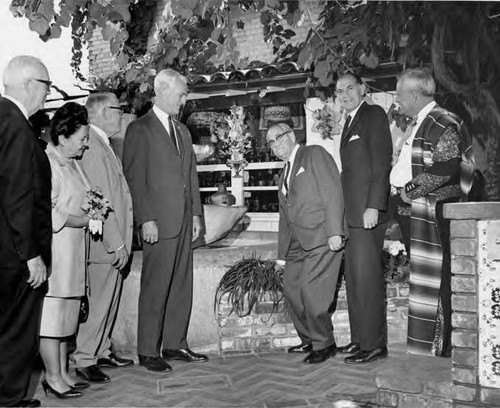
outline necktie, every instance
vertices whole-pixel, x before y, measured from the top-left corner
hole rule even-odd
[[[288,184],[288,180],[291,166],[289,161],[287,161],[285,171],[284,182],[284,186],[285,194],[287,197],[289,188]]]
[[[174,126],[172,120],[170,116],[168,116],[168,122],[167,120],[168,126],[168,132],[176,149],[178,150],[178,147],[174,129]]]
[[[346,121],[344,125],[341,137],[341,141],[342,140],[346,137],[347,133],[351,120],[351,116],[349,114],[346,119]]]

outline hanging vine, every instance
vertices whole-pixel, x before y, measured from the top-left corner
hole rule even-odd
[[[140,50],[140,44],[147,44],[145,38],[129,38],[129,28],[132,35],[151,36],[150,30],[136,30],[132,27],[141,22],[131,22],[129,7],[156,4],[151,0],[60,0],[56,11],[53,0],[11,0],[10,9],[15,16],[28,18],[30,29],[37,32],[44,41],[59,37],[62,28],[71,25],[73,41],[73,59],[71,64],[76,76],[82,78],[79,68],[84,44],[96,29],[100,29],[104,38],[110,42],[110,49],[118,69],[110,77],[97,81],[96,85],[122,93],[139,108],[152,97],[152,80],[159,68],[172,67],[186,74],[201,73],[208,74],[216,71],[247,68],[250,62],[240,58],[234,32],[245,28],[242,13],[252,11],[260,14],[264,40],[272,45],[277,61],[293,61],[311,71],[320,85],[327,87],[334,83],[338,71],[376,68],[383,62],[397,62],[404,68],[418,66],[432,66],[438,84],[440,102],[447,104],[466,118],[474,136],[485,148],[489,165],[486,175],[491,199],[500,200],[500,115],[498,107],[500,87],[498,46],[500,42],[500,2],[443,2],[323,1],[323,10],[317,19],[312,17],[310,0],[167,0],[169,12],[164,20],[157,22],[156,44],[145,50]],[[309,33],[304,43],[293,44],[293,27],[307,19],[312,23]],[[133,13],[134,18],[143,18],[142,13]]]

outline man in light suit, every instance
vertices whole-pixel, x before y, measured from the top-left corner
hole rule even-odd
[[[190,134],[187,128],[175,119],[185,101],[188,90],[186,78],[173,70],[167,69],[159,72],[154,81],[155,104],[147,114],[131,123],[126,132],[123,156],[124,170],[132,193],[135,220],[141,231],[144,243],[138,321],[138,346],[139,363],[150,371],[170,371],[171,367],[165,360],[175,359],[187,362],[204,362],[208,357],[190,351],[187,342],[187,332],[191,313],[192,301],[193,271],[192,242],[201,234],[202,226],[201,221],[202,209],[199,193],[196,163]]]
[[[34,360],[39,349],[38,336],[42,302],[47,289],[47,269],[50,265],[52,232],[51,213],[51,170],[41,142],[37,138],[28,120],[31,115],[43,108],[51,83],[47,69],[39,59],[29,56],[17,56],[9,62],[3,74],[5,96],[0,98],[0,406],[40,406],[40,400],[25,399]]]
[[[268,145],[279,159],[286,161],[285,168],[279,180],[279,205],[280,209],[278,255],[278,264],[284,263],[284,293],[294,325],[302,343],[289,349],[289,353],[308,353],[303,362],[310,364],[322,363],[337,353],[330,314],[328,310],[334,299],[343,252],[343,242],[347,233],[344,224],[344,204],[340,176],[333,158],[320,146],[300,146],[291,127],[283,122],[268,129],[267,138]]]
[[[121,272],[126,265],[130,254],[133,228],[132,201],[120,162],[111,148],[108,138],[120,130],[121,116],[122,112],[117,97],[111,93],[96,93],[90,95],[86,103],[89,116],[90,128],[88,145],[89,150],[82,159],[82,167],[88,178],[92,187],[98,187],[102,190],[104,197],[108,199],[113,209],[104,223],[102,239],[90,239],[88,275],[89,316],[87,322],[80,325],[77,337],[77,348],[74,354],[77,374],[91,382],[108,382],[110,377],[98,367],[118,368],[133,365],[133,360],[119,357],[111,350],[111,335],[118,309],[122,288],[122,276]]]
[[[336,84],[336,94],[340,104],[348,114],[341,137],[340,150],[342,165],[342,182],[346,207],[347,222],[349,227],[349,240],[346,245],[345,256],[345,276],[351,335],[351,343],[343,347],[339,347],[339,352],[352,355],[346,358],[345,362],[351,364],[361,364],[387,357],[387,337],[385,295],[385,279],[382,264],[383,242],[388,219],[387,206],[389,191],[389,176],[391,168],[392,142],[387,115],[379,105],[370,105],[364,102],[365,86],[357,75],[349,73],[340,76]]]

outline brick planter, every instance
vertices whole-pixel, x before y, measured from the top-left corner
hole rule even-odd
[[[259,352],[284,349],[300,342],[290,317],[284,312],[284,308],[281,304],[278,311],[272,315],[272,302],[262,301],[249,316],[239,317],[234,314],[227,316],[231,308],[227,304],[227,295],[222,300],[218,310],[219,351],[227,354]],[[390,283],[387,287],[387,307],[388,337],[389,343],[400,343],[406,341],[408,305],[408,284]],[[350,341],[350,334],[346,295],[344,282],[342,282],[337,298],[336,309],[332,317],[335,333],[336,342],[341,345],[346,344]]]

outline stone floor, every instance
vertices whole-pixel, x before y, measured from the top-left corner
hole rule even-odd
[[[110,407],[114,406],[129,407],[258,407],[266,408],[303,407],[336,407],[340,408],[355,407],[377,407],[375,378],[378,372],[389,370],[394,363],[404,357],[406,353],[404,345],[392,345],[389,350],[390,355],[388,359],[361,366],[349,366],[344,363],[341,356],[335,357],[320,365],[306,365],[301,362],[303,356],[290,355],[285,352],[223,356],[212,355],[208,363],[191,364],[176,362],[172,363],[174,370],[167,374],[154,374],[136,365],[132,367],[107,371],[111,378],[111,382],[103,385],[94,384],[86,390],[83,397],[72,400],[59,400],[52,397],[45,397],[39,383],[41,373],[38,373],[32,384],[35,389],[34,397],[41,400],[43,406],[61,407],[65,406]]]

